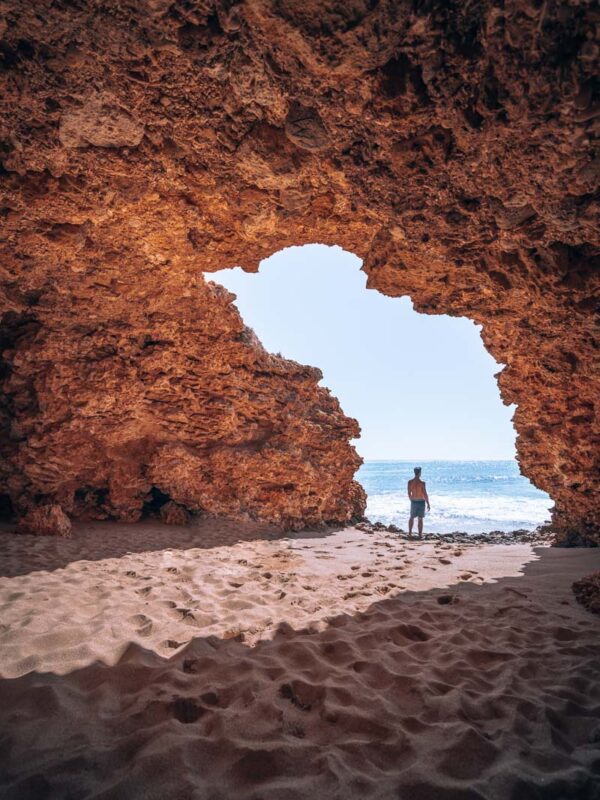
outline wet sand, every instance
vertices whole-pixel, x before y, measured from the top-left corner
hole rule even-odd
[[[409,541],[387,532],[305,532],[284,537],[263,526],[204,520],[187,529],[149,523],[131,526],[106,523],[79,525],[74,540],[62,541],[0,533],[0,724],[0,786],[6,798],[176,798],[265,800],[307,798],[501,799],[600,798],[600,621],[573,601],[571,581],[600,566],[600,550],[561,550],[527,545],[471,545]]]

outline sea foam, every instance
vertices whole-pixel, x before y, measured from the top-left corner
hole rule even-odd
[[[472,534],[494,530],[533,529],[548,520],[552,501],[547,494],[537,489],[524,477],[520,475],[515,462],[421,462],[432,508],[425,521],[425,529],[434,532],[464,531]],[[409,510],[406,483],[412,475],[412,462],[399,461],[389,462],[366,461],[358,475],[368,494],[367,516],[372,520],[406,527]]]

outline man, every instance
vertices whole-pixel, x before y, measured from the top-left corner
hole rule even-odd
[[[426,488],[426,484],[421,479],[421,467],[415,467],[414,470],[415,477],[408,481],[408,495],[410,499],[411,506],[409,524],[409,538],[412,538],[414,519],[417,516],[419,538],[421,538],[423,530],[423,519],[425,515],[425,505],[430,512],[430,504]]]

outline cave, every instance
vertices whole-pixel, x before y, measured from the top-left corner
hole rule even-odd
[[[13,516],[14,512],[10,498],[9,494],[0,494],[0,520],[11,520]]]
[[[482,3],[469,11],[438,3],[360,3],[340,16],[333,3],[319,9],[320,24],[294,4],[211,4],[191,10],[178,3],[124,4],[118,16],[99,0],[72,6],[8,3],[2,31],[2,268],[0,304],[3,348],[0,487],[20,515],[34,507],[39,494],[76,516],[75,493],[84,487],[109,488],[104,513],[118,520],[138,520],[151,485],[161,485],[177,503],[221,514],[250,514],[290,528],[361,515],[365,496],[353,477],[359,463],[349,443],[357,427],[317,385],[317,372],[267,354],[245,328],[227,293],[206,283],[201,274],[237,264],[253,272],[261,259],[284,247],[315,241],[339,245],[363,258],[369,286],[391,296],[410,295],[418,311],[465,316],[482,325],[485,345],[496,360],[507,365],[498,379],[503,399],[517,405],[518,457],[523,473],[555,500],[554,523],[558,541],[598,540],[597,398],[598,384],[594,294],[598,287],[597,164],[593,137],[597,105],[592,15],[586,7],[545,7],[541,25],[525,11]]]
[[[6,0],[0,6],[0,513],[9,518],[0,524],[0,721],[3,730],[0,785],[7,798],[188,797],[235,800],[320,797],[473,800],[598,799],[598,577],[600,568],[598,302],[600,286],[598,12],[590,2],[551,0],[121,0]],[[569,549],[516,542],[511,557],[461,541],[412,541],[364,522],[366,492],[357,480],[359,426],[321,384],[321,370],[267,352],[212,274],[235,266],[251,273],[272,253],[310,243],[337,246],[361,259],[368,287],[392,298],[410,297],[418,313],[466,318],[480,326],[484,347],[502,368],[497,381],[504,404],[513,405],[520,471],[555,502],[549,538]]]
[[[158,487],[152,486],[149,495],[142,508],[142,516],[148,517],[160,515],[160,509],[164,507],[171,499],[168,494],[161,491]]]

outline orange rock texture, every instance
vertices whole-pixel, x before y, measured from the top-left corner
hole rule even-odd
[[[578,602],[579,602],[591,612],[600,614],[600,572],[594,572],[573,583],[572,589]]]
[[[59,505],[54,504],[52,505],[39,505],[33,508],[26,514],[21,517],[16,528],[16,532],[34,535],[41,535],[58,536],[64,538],[70,537],[72,533],[72,528],[71,521]]]
[[[0,7],[0,130],[1,186],[0,297],[3,389],[0,489],[20,513],[41,503],[59,503],[70,515],[132,519],[169,501],[193,510],[252,515],[290,526],[349,519],[364,509],[364,494],[352,477],[360,461],[348,442],[359,430],[319,382],[319,371],[267,354],[241,320],[228,293],[203,279],[203,273],[238,264],[252,272],[261,259],[288,245],[316,242],[339,245],[362,256],[370,286],[390,295],[410,294],[419,312],[464,315],[482,324],[484,345],[505,368],[498,378],[504,402],[517,404],[518,456],[523,472],[556,500],[555,522],[562,541],[599,540],[597,291],[598,287],[598,11],[591,2],[384,0],[301,2],[294,0],[80,0],[72,2],[5,0]]]

